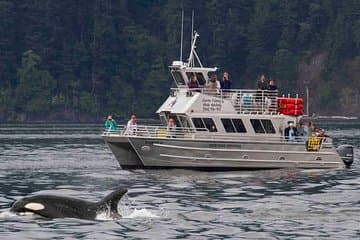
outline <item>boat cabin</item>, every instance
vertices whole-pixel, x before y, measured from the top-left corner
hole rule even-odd
[[[243,89],[217,89],[211,92],[208,87],[209,81],[212,74],[216,74],[218,67],[207,68],[203,66],[195,50],[195,42],[199,34],[195,33],[191,51],[188,62],[178,61],[173,61],[169,68],[177,88],[172,88],[168,98],[157,111],[163,123],[166,124],[170,118],[174,119],[176,126],[186,129],[195,129],[198,134],[208,134],[215,133],[220,134],[252,136],[264,135],[277,136],[282,136],[288,121],[297,122],[297,115],[284,115],[278,108],[278,91],[263,91]],[[195,74],[199,87],[197,88],[189,88],[188,84]]]

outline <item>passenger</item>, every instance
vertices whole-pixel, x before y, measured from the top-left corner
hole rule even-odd
[[[275,112],[277,111],[276,106],[276,102],[277,92],[275,92],[277,89],[277,87],[275,83],[275,80],[271,79],[269,81],[269,85],[267,87],[268,93],[268,97],[269,97],[271,101],[269,109],[271,112]]]
[[[251,95],[250,95],[247,93],[245,93],[242,97],[241,101],[245,111],[250,111],[251,109]]]
[[[136,115],[134,114],[132,114],[129,121],[128,121],[126,130],[125,134],[130,135],[135,135],[137,130],[136,117]]]
[[[207,93],[210,95],[215,95],[217,91],[217,76],[214,74],[213,74],[210,79],[210,83],[206,86],[208,90]]]
[[[221,89],[225,90],[224,91],[224,92],[228,92],[229,89],[232,89],[232,80],[230,78],[229,73],[225,71],[223,74],[223,76],[220,83],[221,85]]]
[[[259,109],[261,110],[262,106],[261,105],[263,104],[264,100],[264,90],[268,89],[267,88],[267,85],[265,76],[263,73],[260,77],[260,79],[258,80],[256,85],[257,91],[255,100],[257,104]]]
[[[288,126],[289,127],[285,128],[285,133],[284,131],[285,138],[287,141],[294,142],[296,141],[296,137],[298,134],[298,132],[295,126],[294,127],[294,122],[290,121],[288,122]]]
[[[196,77],[196,75],[192,75],[191,77],[191,81],[188,83],[188,87],[191,88],[199,88],[199,85],[198,81]]]
[[[269,81],[269,85],[267,86],[267,90],[273,90],[271,91],[277,90],[277,87],[275,83],[275,80],[271,79]]]
[[[308,136],[312,136],[314,131],[314,126],[311,121],[309,121],[307,126]]]
[[[110,132],[112,131],[116,131],[117,129],[117,125],[116,121],[112,118],[112,114],[111,116],[110,114],[105,122],[105,126],[106,130]]]
[[[298,132],[298,136],[300,136],[302,140],[303,141],[305,142],[307,140],[308,136],[308,130],[304,123],[301,123],[300,126],[300,128]]]
[[[260,77],[260,78],[257,82],[256,88],[258,89],[256,90],[262,90],[260,91],[265,90],[267,89],[267,85],[265,76],[263,73]]]
[[[166,130],[166,137],[169,138],[176,138],[176,126],[173,118],[169,118],[168,124]]]

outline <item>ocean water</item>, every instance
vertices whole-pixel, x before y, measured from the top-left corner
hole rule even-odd
[[[349,143],[355,146],[355,161],[351,169],[323,170],[305,170],[291,169],[283,170],[210,172],[184,170],[121,170],[110,151],[101,138],[102,124],[0,124],[0,239],[193,239],[360,239],[360,122],[321,122],[334,139],[335,144]],[[107,194],[117,187],[128,188],[129,192],[121,201],[118,208],[124,218],[113,220],[105,215],[100,215],[93,221],[68,218],[50,220],[31,215],[19,216],[9,212],[9,208],[15,200],[28,195],[43,193],[75,197],[91,201],[99,201]]]

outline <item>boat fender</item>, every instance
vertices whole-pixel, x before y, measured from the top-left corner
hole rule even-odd
[[[344,144],[346,145],[341,145],[336,149],[338,153],[342,159],[347,168],[349,168],[352,164],[354,160],[354,152],[353,147],[352,145]]]

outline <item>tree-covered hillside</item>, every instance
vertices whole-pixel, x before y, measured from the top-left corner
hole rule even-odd
[[[360,0],[354,0],[205,0],[194,1],[186,0],[42,0],[0,0],[0,120],[11,121],[42,120],[81,120],[98,119],[110,113],[121,119],[127,118],[128,114],[135,112],[140,117],[153,117],[156,109],[166,97],[172,82],[167,67],[172,60],[179,59],[181,18],[181,8],[185,13],[184,53],[186,57],[190,46],[191,10],[195,10],[195,29],[199,32],[198,52],[204,64],[229,71],[236,87],[251,88],[255,86],[256,78],[262,73],[275,79],[282,93],[298,93],[303,96],[305,84],[310,87],[311,111],[323,114],[333,114],[360,115]]]

